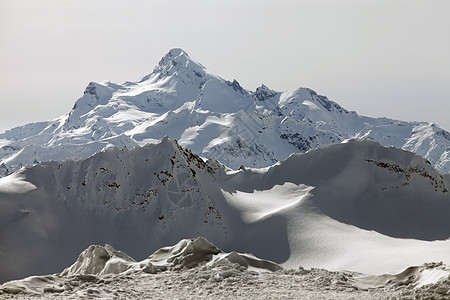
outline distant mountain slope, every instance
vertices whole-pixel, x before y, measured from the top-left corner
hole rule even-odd
[[[374,142],[351,141],[291,156],[287,160],[266,169],[243,169],[232,171],[212,160],[206,162],[168,137],[158,143],[130,150],[111,148],[84,160],[41,163],[0,179],[0,282],[35,274],[46,274],[59,271],[74,261],[80,252],[92,244],[110,244],[139,260],[160,247],[178,242],[182,238],[203,236],[225,251],[250,252],[261,258],[271,260],[290,268],[307,267],[325,267],[331,269],[346,269],[369,273],[389,272],[430,261],[443,261],[450,264],[450,192],[450,175],[441,175],[425,160],[414,154],[394,148],[385,148]]]
[[[204,157],[216,159],[235,170],[241,165],[253,167],[265,167],[288,157],[291,153],[304,152],[332,143],[338,143],[350,138],[375,140],[382,144],[414,152],[429,160],[441,172],[450,172],[450,133],[428,122],[406,122],[382,118],[378,119],[361,116],[348,110],[307,88],[303,88],[282,92],[274,91],[263,85],[252,92],[245,89],[236,81],[228,81],[210,73],[200,64],[194,61],[182,49],[172,49],[164,56],[151,73],[137,82],[128,82],[117,84],[109,82],[97,83],[91,82],[68,114],[54,120],[30,124],[12,129],[0,134],[0,177],[9,174],[23,166],[28,166],[37,162],[70,158],[86,158],[110,145],[128,148],[155,142],[167,135],[178,140],[181,145]]]

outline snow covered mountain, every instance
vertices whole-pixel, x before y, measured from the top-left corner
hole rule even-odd
[[[117,84],[109,82],[97,83],[91,82],[68,114],[54,120],[30,124],[12,129],[0,134],[0,176],[8,175],[22,166],[29,166],[37,162],[73,158],[86,158],[107,147],[132,147],[156,142],[167,135],[178,140],[181,146],[187,147],[200,156],[216,159],[235,170],[241,165],[253,167],[265,167],[288,157],[291,153],[304,152],[332,143],[338,143],[350,138],[375,140],[382,144],[414,152],[429,160],[441,172],[450,172],[450,133],[433,124],[424,122],[406,122],[382,118],[378,119],[361,116],[348,110],[307,88],[303,88],[282,92],[274,91],[263,85],[252,92],[245,89],[236,81],[228,81],[210,73],[200,64],[194,61],[182,49],[172,49],[164,56],[151,73],[137,82],[128,82]]]
[[[110,244],[139,260],[161,247],[177,243],[181,239],[203,236],[225,251],[247,252],[289,268],[308,267],[323,267],[334,270],[349,270],[368,273],[390,272],[432,261],[450,262],[450,215],[450,174],[442,175],[420,156],[399,149],[383,147],[375,142],[354,140],[291,156],[287,160],[264,169],[241,168],[235,172],[212,160],[205,161],[167,136],[158,143],[132,149],[108,148],[86,159],[41,163],[0,179],[0,282],[32,275],[59,272],[74,261],[80,252],[92,244]]]

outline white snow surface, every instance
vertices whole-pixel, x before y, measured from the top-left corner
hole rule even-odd
[[[24,181],[24,176],[23,176],[19,173],[14,173],[10,175],[5,177],[0,178],[0,193],[26,193],[32,190],[36,189],[36,186],[25,180]]]
[[[332,145],[305,153],[292,155],[286,160],[264,169],[242,168],[234,172],[213,160],[205,161],[167,136],[158,143],[132,149],[108,148],[87,159],[43,163],[21,170],[13,176],[6,178],[13,187],[23,183],[34,188],[25,191],[3,188],[0,192],[0,282],[32,276],[58,272],[74,261],[80,252],[93,244],[109,244],[140,261],[153,251],[187,238],[202,236],[227,252],[251,253],[258,257],[275,262],[286,268],[322,268],[374,274],[394,273],[411,266],[440,261],[450,265],[450,198],[449,193],[450,175],[438,173],[424,158],[403,150],[383,147],[376,142],[351,140],[345,143]],[[116,270],[126,269],[129,264],[118,263],[110,267]]]
[[[303,152],[333,143],[338,143],[349,138],[374,140],[386,146],[392,146],[414,152],[429,160],[441,172],[450,172],[450,133],[431,123],[423,122],[407,122],[382,118],[364,117],[343,108],[336,103],[308,88],[302,88],[281,92],[274,91],[263,85],[254,91],[245,90],[236,80],[229,81],[208,72],[205,67],[193,60],[182,49],[172,49],[164,56],[151,73],[138,81],[119,84],[109,82],[89,83],[82,97],[77,100],[72,110],[68,114],[56,119],[13,128],[0,134],[0,176],[8,175],[24,166],[29,166],[39,162],[72,158],[86,158],[110,145],[129,148],[156,142],[167,135],[178,140],[181,145],[188,147],[195,153],[203,157],[213,158],[234,169],[242,165],[249,167],[266,167],[285,159],[292,153]]]

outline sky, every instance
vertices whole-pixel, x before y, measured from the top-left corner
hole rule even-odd
[[[52,119],[68,113],[89,82],[109,80],[113,82],[135,81],[150,73],[158,62],[171,48],[180,47],[212,73],[229,80],[236,79],[245,89],[254,90],[262,84],[279,91],[308,87],[336,102],[347,109],[356,111],[361,115],[376,117],[384,116],[407,121],[431,121],[450,131],[450,2],[446,0],[229,0],[130,0],[126,1],[104,0],[0,0],[0,131],[28,123]]]

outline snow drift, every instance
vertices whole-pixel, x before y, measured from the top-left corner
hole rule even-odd
[[[80,252],[93,244],[109,244],[127,253],[135,259],[142,260],[151,252],[184,239],[202,236],[224,250],[251,253],[289,268],[310,267],[357,271],[372,274],[395,272],[407,267],[434,261],[450,262],[450,215],[450,175],[439,173],[424,159],[412,153],[366,141],[350,141],[295,155],[269,168],[230,170],[213,160],[205,161],[170,138],[165,138],[157,144],[134,148],[109,148],[85,160],[42,163],[1,179],[0,204],[0,281],[58,272],[75,260]],[[108,270],[124,270],[133,261],[110,252],[106,247],[91,252],[97,258],[119,257],[118,264],[109,266]],[[231,254],[221,259],[237,262],[244,260],[251,266],[251,260]],[[163,250],[169,253],[182,253],[181,249]],[[102,271],[108,264],[93,268]]]
[[[90,275],[104,275],[143,272],[152,274],[163,271],[170,270],[179,270],[185,268],[193,268],[203,264],[212,265],[230,265],[237,264],[242,267],[256,269],[263,271],[276,271],[281,269],[281,267],[272,262],[257,258],[249,254],[243,254],[235,252],[225,253],[203,237],[198,237],[191,239],[183,239],[173,246],[168,246],[157,250],[146,259],[138,262],[124,253],[116,250],[110,245],[101,246],[97,245],[92,245],[82,252],[75,263],[59,274],[63,276]]]

